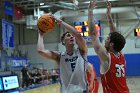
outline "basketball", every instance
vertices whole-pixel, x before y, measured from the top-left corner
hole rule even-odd
[[[38,20],[37,24],[38,28],[40,31],[45,33],[50,31],[54,28],[55,24],[55,20],[49,15],[45,14],[46,15],[42,15]]]

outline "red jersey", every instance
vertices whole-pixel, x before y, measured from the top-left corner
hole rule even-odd
[[[126,81],[126,65],[124,55],[123,56],[120,52],[120,57],[116,57],[113,53],[110,53],[110,61],[111,61],[109,70],[104,74],[101,74],[101,80],[103,89],[103,93],[129,93],[129,91]]]
[[[95,76],[94,77],[93,88],[92,92],[91,90],[90,93],[98,93],[99,85],[99,83],[96,77],[96,73],[93,66],[92,65],[93,72]],[[91,76],[89,72],[87,71],[86,73],[88,85],[89,87],[90,81]]]

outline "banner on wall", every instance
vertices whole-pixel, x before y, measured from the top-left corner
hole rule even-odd
[[[14,24],[9,22],[4,19],[2,19],[2,44],[3,48],[14,48]]]
[[[22,66],[27,65],[29,68],[29,59],[28,58],[20,57],[9,57],[9,55],[6,59],[7,64],[11,67],[17,68],[18,67],[24,67]]]
[[[13,16],[13,4],[12,3],[8,1],[4,1],[4,12],[5,14]]]

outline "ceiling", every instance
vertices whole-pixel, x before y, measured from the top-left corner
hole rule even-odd
[[[25,13],[25,14],[32,13],[34,9],[39,8],[44,11],[46,12],[50,12],[51,11],[53,13],[59,10],[65,9],[74,10],[80,10],[87,9],[88,7],[89,1],[91,0],[76,0],[80,3],[77,6],[74,4],[72,0],[12,0],[13,4],[18,6],[22,7]],[[113,8],[114,7],[133,7],[140,8],[140,0],[109,0],[111,3]],[[106,3],[104,2],[107,0],[95,0],[97,1],[97,5],[98,7],[96,8],[104,8],[106,7]],[[40,3],[44,3],[44,5],[40,5]]]

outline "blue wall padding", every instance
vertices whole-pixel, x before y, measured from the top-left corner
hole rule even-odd
[[[126,62],[126,69],[127,67],[126,71],[126,75],[129,76],[140,76],[140,54],[125,54]]]
[[[100,69],[99,71],[100,66],[100,62],[98,56],[88,56],[88,61],[93,64],[96,72],[97,76],[100,76]]]

